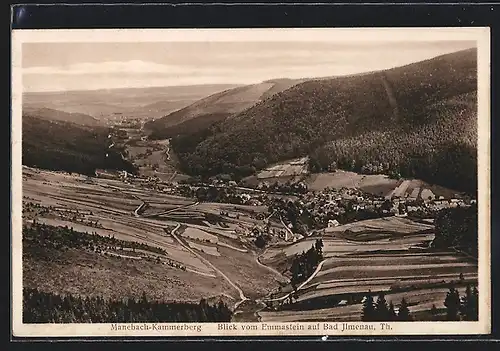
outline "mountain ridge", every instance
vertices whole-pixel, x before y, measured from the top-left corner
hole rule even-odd
[[[273,79],[259,83],[240,86],[219,92],[199,100],[188,106],[173,112],[162,118],[146,123],[145,128],[151,132],[150,135],[153,139],[162,139],[206,128],[215,123],[223,120],[235,114],[239,113],[261,101],[266,99],[277,93],[305,80],[299,80],[285,78],[281,79]]]
[[[442,139],[458,145],[458,139],[450,140],[448,134],[455,136],[450,125],[444,122],[446,115],[451,114],[462,120],[472,120],[477,112],[468,105],[477,103],[474,98],[461,106],[463,110],[458,110],[445,101],[477,92],[477,49],[468,49],[407,65],[367,74],[329,79],[309,80],[277,93],[271,97],[205,130],[187,136],[174,138],[172,145],[180,159],[184,171],[191,174],[204,176],[227,173],[237,178],[251,174],[271,163],[306,155],[311,155],[330,142],[348,138],[360,138],[369,132],[389,132],[409,138],[418,138],[410,132],[417,128],[441,135]],[[385,171],[416,175],[414,170],[408,170],[408,160],[430,157],[422,154],[416,149],[397,153],[401,158],[400,163]],[[358,170],[370,163],[386,163],[386,158],[372,156],[356,155],[352,169]],[[318,162],[315,168],[324,169],[332,162],[341,163],[345,167],[347,162],[337,154],[328,153],[327,161]],[[441,149],[445,143],[436,138],[422,138],[434,144],[428,150]],[[395,96],[390,97],[384,83],[384,78]],[[395,113],[396,102],[398,123],[394,123]],[[426,178],[436,179],[435,173]],[[478,148],[470,143],[465,147]],[[471,183],[474,176],[466,177]],[[426,168],[434,167],[430,161]],[[432,109],[434,105],[442,107]],[[470,184],[463,186],[470,189]],[[390,148],[398,149],[397,145]]]

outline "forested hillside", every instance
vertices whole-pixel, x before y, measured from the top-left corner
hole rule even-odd
[[[172,144],[186,173],[208,176],[221,173],[232,174],[234,178],[243,177],[274,162],[310,154],[312,169],[318,171],[338,167],[368,173],[389,173],[418,178],[466,191],[472,191],[476,188],[477,82],[477,49],[469,49],[409,65],[384,71],[326,80],[308,81],[276,94],[264,101],[207,129],[189,135],[174,138]]]
[[[122,159],[119,148],[109,148],[111,142],[108,138],[109,128],[97,127],[92,128],[61,121],[51,121],[26,115],[22,119],[22,164],[28,166],[46,169],[73,172],[89,175],[93,175],[96,169],[100,168],[105,169],[126,170],[133,173],[135,169],[131,163]]]
[[[35,289],[23,288],[23,323],[118,323],[151,322],[173,323],[186,322],[227,322],[231,321],[232,311],[222,302],[212,305],[202,299],[199,304],[190,303],[149,301],[145,294],[139,299],[132,297],[121,300],[107,300],[99,296],[87,297],[76,296],[69,294],[63,296],[56,294],[44,292]]]

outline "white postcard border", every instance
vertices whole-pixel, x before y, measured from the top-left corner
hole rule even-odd
[[[486,27],[437,28],[363,28],[245,29],[104,29],[82,30],[13,30],[12,35],[12,126],[11,135],[12,171],[11,217],[12,317],[13,335],[17,337],[84,337],[117,336],[129,337],[180,336],[200,337],[205,336],[259,336],[340,335],[344,336],[407,335],[462,335],[485,334],[491,333],[490,199],[490,29]],[[22,42],[69,42],[204,41],[335,41],[339,42],[372,41],[413,41],[441,40],[476,40],[478,45],[478,169],[479,240],[478,281],[480,297],[478,322],[406,322],[372,323],[353,322],[267,323],[188,323],[200,330],[182,330],[187,323],[130,323],[128,329],[120,329],[112,324],[22,324],[22,175],[21,111],[22,101]],[[276,330],[273,326],[290,326],[288,330]],[[342,331],[344,325],[350,325],[353,329]],[[293,328],[302,325],[298,331]],[[165,330],[174,327],[179,330]],[[252,329],[244,330],[245,325]],[[368,329],[371,324],[375,330]],[[382,328],[383,323],[389,328]]]

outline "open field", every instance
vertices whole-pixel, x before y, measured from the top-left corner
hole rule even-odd
[[[352,233],[360,233],[368,231],[376,232],[380,231],[395,232],[406,234],[419,232],[424,230],[433,229],[433,225],[427,225],[420,222],[416,222],[406,218],[398,217],[387,217],[355,222],[335,227],[325,229],[326,233],[340,233],[348,230]]]
[[[270,166],[258,173],[257,176],[258,179],[263,179],[281,177],[285,177],[306,175],[308,172],[308,161],[307,157],[291,160],[285,162]]]
[[[266,295],[271,290],[279,286],[278,282],[283,280],[283,278],[258,264],[255,257],[250,253],[244,253],[224,247],[218,246],[217,249],[221,256],[215,257],[205,253],[200,253],[205,257],[213,264],[221,270],[233,281],[240,287],[245,295],[250,298],[257,298]]]
[[[348,279],[363,279],[367,280],[385,277],[394,277],[393,284],[399,283],[399,277],[412,277],[429,276],[435,278],[439,278],[440,274],[451,274],[456,273],[455,278],[458,278],[460,273],[474,273],[477,269],[477,265],[451,253],[445,256],[438,255],[432,256],[422,256],[414,255],[408,256],[399,254],[389,255],[381,255],[381,258],[375,253],[369,256],[340,257],[339,258],[333,257],[327,259],[319,273],[307,284],[311,286],[318,282],[322,284],[331,280]]]
[[[413,221],[406,218],[394,217],[386,217],[377,219],[360,221],[336,227],[327,228],[324,235],[321,236],[324,244],[323,253],[325,257],[341,255],[346,255],[366,251],[373,251],[388,250],[392,251],[405,250],[418,246],[433,239],[432,225]],[[312,246],[318,237],[305,238],[295,243],[273,246],[268,249],[262,259],[269,262],[292,256],[307,250]]]
[[[188,245],[192,248],[197,250],[203,253],[206,253],[210,255],[216,256],[220,256],[220,254],[218,251],[217,247],[213,246],[205,245],[192,242],[188,242]]]
[[[208,296],[213,296],[233,294],[232,288],[223,281],[212,277],[181,270],[147,261],[105,256],[81,250],[72,249],[62,252],[54,250],[44,253],[51,259],[45,259],[38,257],[23,257],[23,286],[37,288],[45,291],[57,293],[68,293],[86,296],[100,295],[104,297],[125,298],[129,296],[140,298],[143,291],[154,299],[172,301],[197,301]]]
[[[459,192],[436,185],[429,184],[417,179],[412,179],[400,180],[392,179],[385,175],[378,174],[374,175],[365,175],[347,171],[337,170],[335,172],[312,174],[305,178],[305,181],[311,191],[321,191],[328,187],[336,189],[345,188],[356,188],[368,193],[388,198],[395,197],[408,197],[416,199],[420,198],[426,200],[439,196],[443,196],[446,198],[452,198]]]

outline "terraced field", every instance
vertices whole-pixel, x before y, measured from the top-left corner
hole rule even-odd
[[[427,248],[434,236],[432,222],[414,222],[405,218],[392,217],[357,222],[329,229],[322,238],[324,245],[323,250],[325,258],[316,271],[299,289],[292,305],[283,304],[278,311],[264,310],[258,313],[262,321],[347,321],[360,320],[362,307],[361,300],[369,291],[375,294],[382,292],[386,295],[386,299],[393,302],[397,307],[403,296],[410,304],[410,313],[423,313],[424,317],[433,304],[438,308],[444,308],[443,303],[450,284],[463,287],[467,284],[477,284],[478,274],[477,262],[455,252],[437,252]],[[304,239],[292,245],[269,248],[263,256],[263,262],[281,268],[293,255],[308,250],[318,237]],[[273,297],[278,299],[285,293]]]
[[[477,263],[454,252],[434,252],[428,246],[434,238],[434,221],[413,221],[407,218],[391,217],[356,222],[328,229],[318,236],[307,237],[292,244],[276,242],[270,243],[258,259],[253,239],[245,233],[255,225],[263,224],[256,216],[267,211],[265,207],[210,203],[197,203],[191,199],[159,193],[136,185],[108,179],[98,179],[53,172],[24,169],[23,196],[24,204],[31,207],[23,213],[25,223],[34,220],[51,225],[72,227],[77,231],[86,232],[161,248],[165,253],[148,255],[170,264],[160,264],[144,259],[142,251],[132,252],[111,247],[106,249],[107,256],[93,252],[76,252],[59,253],[56,261],[26,261],[24,279],[27,286],[41,286],[53,291],[92,293],[94,287],[106,296],[114,296],[113,284],[121,284],[116,292],[122,295],[142,293],[141,286],[152,295],[167,299],[195,300],[205,296],[229,295],[233,305],[252,300],[256,311],[262,309],[258,301],[276,297],[280,304],[286,301],[282,297],[291,290],[281,273],[289,264],[294,255],[308,250],[320,236],[323,241],[323,261],[315,272],[300,288],[292,305],[283,304],[280,310],[263,310],[257,313],[245,312],[250,321],[259,318],[263,321],[284,321],[359,320],[361,311],[361,299],[369,290],[375,293],[383,291],[397,307],[403,295],[410,303],[410,313],[426,313],[434,303],[440,309],[450,282],[460,286],[477,281]],[[133,212],[144,202],[152,203],[143,214]],[[282,229],[282,224],[273,222],[272,226]],[[176,235],[171,234],[174,228],[179,229]],[[45,275],[44,283],[38,277]],[[148,214],[162,213],[156,217]]]
[[[251,217],[255,209],[230,207],[226,204],[203,204],[198,208],[192,199],[159,193],[134,184],[128,184],[117,180],[92,178],[25,168],[23,175],[23,201],[27,207],[23,214],[24,221],[43,223],[54,226],[66,226],[75,230],[146,245],[164,250],[164,254],[143,252],[138,249],[133,251],[110,247],[101,252],[76,249],[64,253],[50,252],[47,257],[59,257],[48,261],[25,258],[25,285],[42,287],[46,290],[61,293],[99,293],[105,296],[140,296],[143,290],[150,296],[170,300],[195,301],[208,296],[225,296],[233,299],[231,307],[242,298],[235,286],[239,286],[254,297],[277,286],[276,273],[262,266],[248,247],[252,244],[249,239],[236,233],[237,223],[235,213],[240,214],[243,222]],[[183,228],[179,235],[184,245],[171,235],[172,230],[181,223]],[[133,212],[144,202],[152,203],[143,214]],[[146,216],[154,211],[169,212],[161,216]],[[219,216],[222,209],[231,213],[232,218]],[[113,284],[121,285],[113,292]],[[46,281],[39,281],[42,275]],[[225,277],[230,277],[232,284]]]
[[[306,175],[308,173],[307,164],[308,158],[303,158],[292,160],[274,165],[267,168],[258,173],[257,176],[258,179],[263,179],[281,177],[285,177]]]

